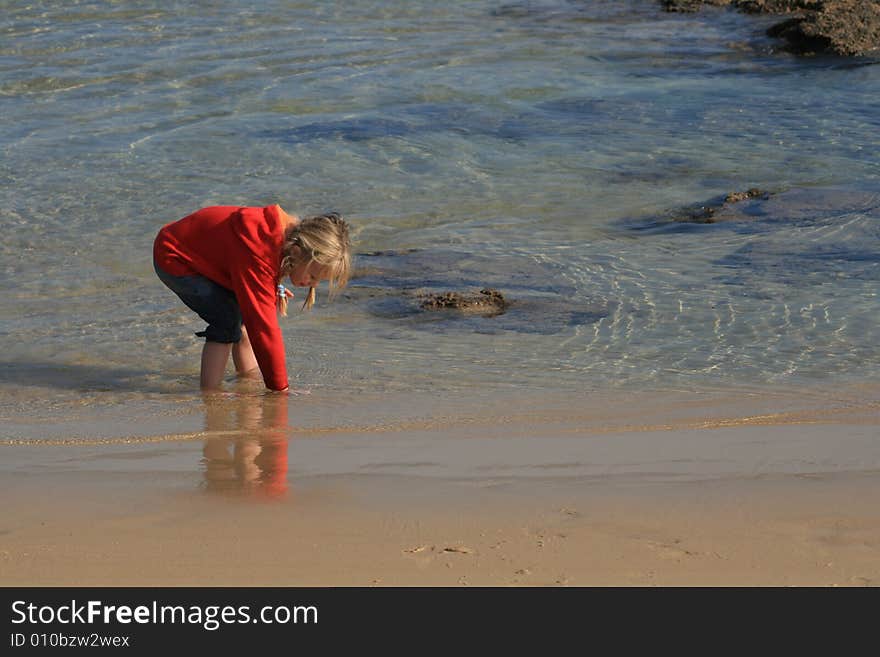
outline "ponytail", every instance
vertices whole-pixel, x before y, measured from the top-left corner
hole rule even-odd
[[[302,310],[310,310],[314,304],[316,299],[316,288],[311,286],[304,302],[302,306]]]

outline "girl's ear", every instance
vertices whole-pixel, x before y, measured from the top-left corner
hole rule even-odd
[[[306,255],[306,251],[298,244],[294,244],[289,252],[294,263],[299,263],[303,260]]]

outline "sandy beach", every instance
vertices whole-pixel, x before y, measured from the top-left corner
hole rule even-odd
[[[1,585],[510,586],[712,586],[719,585],[872,586],[880,582],[880,451],[876,395],[864,387],[821,403],[810,395],[632,395],[603,399],[523,401],[499,398],[481,404],[483,413],[449,405],[416,419],[371,424],[364,409],[383,415],[374,402],[348,412],[363,422],[304,427],[286,424],[301,400],[274,397],[225,399],[207,404],[203,430],[188,435],[163,434],[48,442],[18,439],[3,444]]]

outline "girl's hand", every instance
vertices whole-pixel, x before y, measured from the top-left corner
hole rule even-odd
[[[311,394],[311,391],[307,389],[296,389],[288,387],[281,390],[275,391],[268,391],[288,395],[298,396],[301,395],[307,395]]]

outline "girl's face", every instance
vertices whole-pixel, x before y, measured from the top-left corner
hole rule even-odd
[[[294,267],[289,276],[290,281],[294,286],[301,287],[317,287],[320,282],[329,279],[329,273],[325,267],[312,260],[310,261],[301,262]]]

